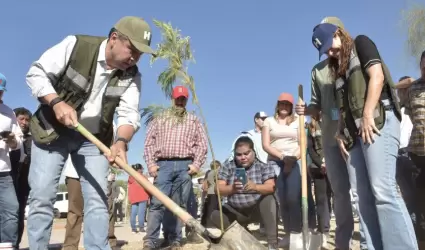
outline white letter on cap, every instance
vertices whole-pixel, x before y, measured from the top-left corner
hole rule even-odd
[[[151,33],[147,31],[145,31],[144,34],[144,39],[146,40],[150,40],[150,37]]]

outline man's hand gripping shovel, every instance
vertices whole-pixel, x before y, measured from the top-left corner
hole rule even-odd
[[[221,249],[238,250],[247,249],[258,250],[267,249],[258,240],[237,223],[235,221],[221,236],[214,236],[194,218],[186,211],[184,210],[167,196],[154,186],[147,178],[140,174],[129,165],[124,162],[121,158],[117,157],[114,162],[131,176],[150,194],[155,197],[164,204],[164,206],[174,214],[188,226],[210,243],[210,249]],[[110,149],[106,146],[80,124],[76,124],[75,129],[99,148],[104,154],[110,154]]]

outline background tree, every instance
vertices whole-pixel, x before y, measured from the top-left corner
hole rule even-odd
[[[402,27],[406,30],[407,36],[406,45],[408,54],[413,57],[419,62],[420,55],[425,49],[425,4],[421,3],[422,4],[416,3],[411,3],[408,8],[402,11]]]

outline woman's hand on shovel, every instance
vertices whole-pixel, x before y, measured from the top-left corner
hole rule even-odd
[[[120,157],[127,165],[127,160],[126,147],[125,143],[121,141],[117,141],[116,143],[111,146],[110,151],[111,151],[109,155],[105,155],[110,163],[113,167],[119,168],[119,166],[115,164],[115,161],[116,157]]]

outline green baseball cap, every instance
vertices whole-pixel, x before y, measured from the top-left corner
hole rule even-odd
[[[344,29],[344,25],[341,20],[337,17],[328,16],[323,19],[322,18],[321,24],[323,23],[327,23],[335,25],[343,29]]]
[[[148,23],[143,19],[139,17],[133,16],[125,16],[118,21],[114,26],[115,29],[127,37],[135,48],[141,52],[151,54],[155,56],[155,53],[150,46],[152,37],[151,33],[151,29]]]

